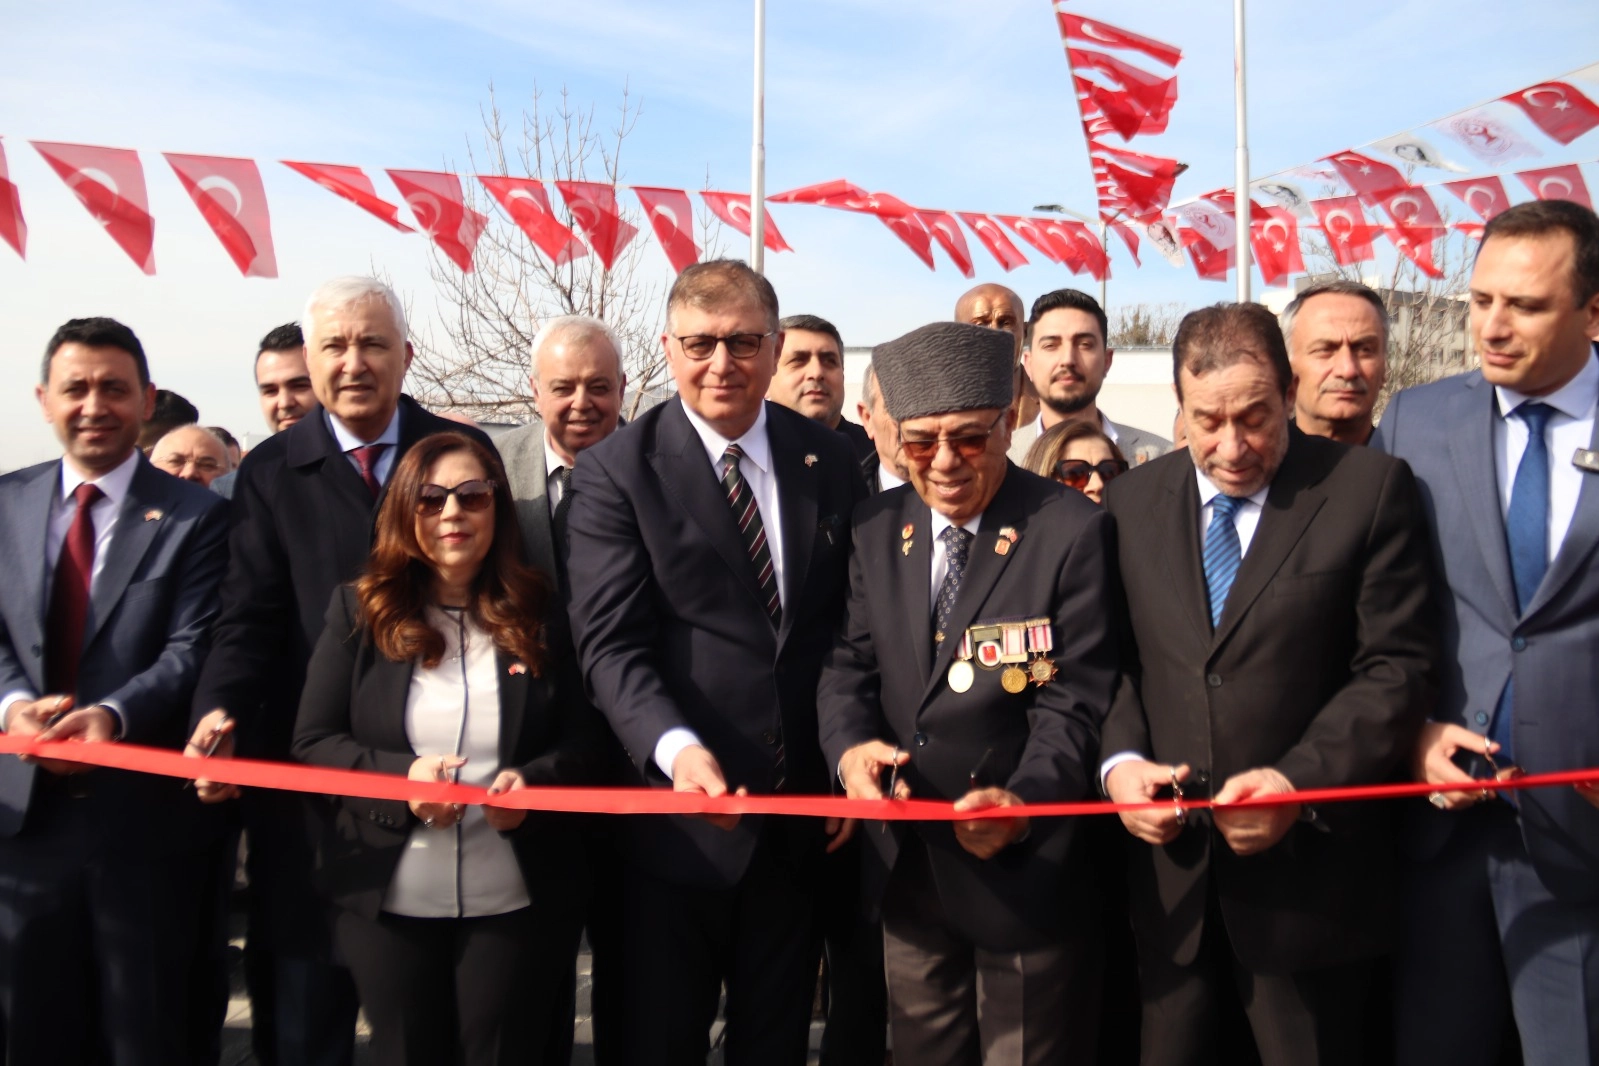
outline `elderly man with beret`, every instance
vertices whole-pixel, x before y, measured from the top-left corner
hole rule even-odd
[[[908,1062],[1022,1064],[1091,1059],[1097,1018],[1098,942],[1093,924],[1067,920],[1090,905],[1094,886],[1070,820],[1030,821],[1023,804],[1079,799],[1091,794],[1098,733],[1116,681],[1110,519],[1085,498],[1008,463],[1015,342],[1006,334],[962,323],[936,323],[878,347],[872,353],[883,401],[900,432],[910,484],[869,498],[856,508],[847,621],[823,674],[818,708],[824,750],[851,798],[913,797],[952,800],[960,813],[1016,806],[1014,817],[866,825],[866,900],[882,912],[895,1058]]]

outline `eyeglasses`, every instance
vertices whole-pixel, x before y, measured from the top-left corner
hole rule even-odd
[[[463,511],[478,512],[487,510],[492,505],[496,484],[493,480],[479,479],[464,482],[449,488],[434,484],[425,484],[420,489],[416,506],[417,515],[428,517],[436,516],[442,513],[450,496],[454,495]]]
[[[1054,479],[1079,491],[1086,489],[1094,473],[1098,473],[1103,483],[1107,483],[1128,470],[1129,464],[1125,461],[1111,458],[1092,465],[1084,460],[1062,460],[1055,465],[1053,473]]]
[[[947,444],[963,459],[968,461],[977,459],[986,451],[990,438],[1008,412],[1002,411],[993,423],[984,432],[954,437],[942,437],[924,440],[905,439],[901,433],[900,446],[907,459],[920,464],[930,463],[936,456],[940,444]]]
[[[688,358],[695,361],[703,361],[711,358],[719,345],[725,344],[729,353],[734,359],[743,360],[754,358],[760,351],[766,339],[775,336],[775,331],[763,333],[740,333],[723,336],[703,335],[674,336]]]

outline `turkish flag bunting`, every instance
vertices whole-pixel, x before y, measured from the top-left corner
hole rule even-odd
[[[1170,103],[1175,101],[1175,81],[1172,86],[1172,99],[1166,106],[1152,113],[1141,107],[1138,101],[1126,95],[1113,91],[1085,78],[1074,75],[1073,79],[1085,115],[1103,118],[1113,131],[1128,140],[1135,136],[1143,134],[1155,135],[1166,131],[1169,117]],[[1085,117],[1085,128],[1089,125]],[[1095,135],[1091,130],[1090,137]]]
[[[771,202],[787,202],[839,207],[863,211],[871,196],[865,189],[844,179],[835,180],[798,188],[773,195],[767,198]]]
[[[1279,207],[1252,207],[1251,245],[1257,265],[1266,284],[1273,285],[1289,275],[1305,272],[1298,234],[1298,223],[1292,212]]]
[[[923,224],[965,277],[970,278],[975,276],[974,264],[962,231],[956,219],[946,211],[917,211],[916,216]]]
[[[1442,183],[1444,187],[1461,200],[1486,222],[1510,207],[1506,192],[1498,175]]]
[[[1384,210],[1398,227],[1405,228],[1436,228],[1445,225],[1433,200],[1424,187],[1414,186],[1384,198],[1382,205]]]
[[[1383,230],[1395,247],[1430,278],[1439,279],[1445,276],[1436,264],[1434,256],[1434,242],[1447,233],[1447,226],[1384,226]]]
[[[277,273],[267,200],[256,163],[250,159],[163,153],[179,180],[243,276],[275,278]]]
[[[1037,220],[1043,230],[1060,244],[1056,246],[1062,249],[1064,259],[1074,272],[1085,270],[1096,280],[1102,280],[1108,276],[1109,269],[1107,253],[1096,237],[1083,222],[1066,220]]]
[[[1067,52],[1071,67],[1092,70],[1102,74],[1118,84],[1131,101],[1144,113],[1164,118],[1177,99],[1176,77],[1162,78],[1130,65],[1119,59],[1098,51],[1068,47]]]
[[[1142,266],[1139,254],[1139,239],[1136,232],[1127,224],[1120,222],[1108,222],[1108,227],[1111,231],[1116,233],[1126,246],[1136,265]]]
[[[20,197],[17,187],[9,179],[3,147],[0,143],[0,237],[13,247],[19,255],[25,258],[27,227],[21,211]]]
[[[932,270],[937,270],[931,248],[931,235],[920,217],[913,213],[907,216],[880,214],[876,216],[892,231]]]
[[[1020,266],[1027,265],[1028,261],[991,216],[980,214],[958,213],[960,218],[974,233],[1004,270],[1008,272]]]
[[[1141,52],[1168,66],[1176,66],[1183,56],[1180,48],[1099,21],[1063,12],[1057,12],[1061,35],[1066,40],[1073,40],[1121,49],[1129,49]]]
[[[488,221],[487,217],[466,204],[458,174],[441,172],[397,170],[387,170],[421,230],[428,235],[442,252],[464,272],[471,272],[474,249]]]
[[[1452,228],[1475,240],[1481,240],[1485,227],[1485,223],[1469,222],[1452,222]]]
[[[599,257],[606,270],[611,270],[617,257],[639,231],[621,218],[613,186],[597,183],[573,181],[556,181],[555,184],[575,222],[586,238],[590,247]]]
[[[875,214],[881,217],[905,218],[918,214],[917,209],[891,194],[883,192],[875,192],[868,195],[865,205],[851,207],[844,204],[830,205]]]
[[[1544,82],[1508,95],[1501,99],[1520,108],[1542,131],[1562,145],[1566,145],[1599,125],[1599,105],[1571,85],[1563,82]]]
[[[341,165],[308,163],[283,160],[284,165],[309,178],[319,185],[359,206],[395,229],[405,233],[414,231],[399,220],[398,207],[378,197],[370,180],[360,168]]]
[[[1007,216],[993,216],[1010,228],[1052,263],[1064,263],[1064,258],[1041,227],[1040,220],[1025,217]]]
[[[1090,155],[1103,208],[1120,206],[1122,214],[1140,219],[1161,213],[1169,202],[1176,175],[1176,161],[1112,148],[1090,140]]]
[[[673,269],[679,273],[688,266],[698,262],[699,250],[693,239],[693,208],[685,191],[667,188],[634,186],[634,190]]]
[[[136,152],[131,150],[35,141],[31,142],[105,231],[146,274],[154,275],[153,240],[154,221],[149,212],[143,172]]]
[[[1225,281],[1229,271],[1235,263],[1233,249],[1218,250],[1198,231],[1184,227],[1179,232],[1184,247],[1187,251],[1200,279],[1205,280]]]
[[[1579,168],[1576,163],[1544,169],[1520,172],[1516,175],[1538,200],[1568,200],[1592,209],[1591,197]]]
[[[1377,205],[1390,195],[1409,186],[1409,181],[1394,167],[1356,152],[1347,151],[1324,158],[1331,162],[1342,178],[1362,201],[1371,205]]]
[[[1359,199],[1353,195],[1311,201],[1311,205],[1337,263],[1345,266],[1375,259],[1373,242],[1378,229],[1366,221]]]
[[[733,227],[746,236],[751,236],[752,220],[749,195],[742,193],[702,191],[699,195],[714,214],[725,223]],[[764,244],[767,249],[774,252],[792,251],[777,229],[768,211],[764,211]]]
[[[529,178],[478,175],[478,180],[528,238],[558,267],[586,255],[588,250],[570,229],[555,218],[547,192],[541,181]]]

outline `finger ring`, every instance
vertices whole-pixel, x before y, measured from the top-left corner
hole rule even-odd
[[[1429,794],[1428,798],[1428,802],[1436,808],[1440,810],[1446,810],[1448,807],[1448,800],[1442,792],[1435,791]]]

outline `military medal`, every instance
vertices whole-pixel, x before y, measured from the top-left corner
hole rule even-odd
[[[973,626],[968,630],[966,639],[970,641],[974,651],[973,657],[978,666],[986,670],[997,670],[1002,664],[1001,628],[996,625]]]
[[[1050,618],[1037,618],[1026,621],[1027,650],[1035,655],[1029,667],[1029,673],[1034,684],[1041,687],[1054,679],[1057,673],[1057,667],[1054,661],[1047,657],[1047,653],[1053,650],[1053,636]]]
[[[1020,668],[1014,665],[1010,665],[1005,668],[1001,675],[1001,684],[1005,691],[1012,694],[1022,693],[1027,684],[1027,674]]]
[[[964,693],[971,688],[975,678],[975,674],[971,661],[973,650],[970,630],[963,636],[961,644],[956,653],[956,659],[949,668],[947,678],[950,689],[958,693]]]
[[[1018,664],[1026,662],[1027,658],[1025,622],[1001,622],[1001,647],[1000,662],[1007,664],[1001,675],[1001,683],[1006,692],[1015,694],[1024,690],[1027,683],[1027,674]],[[1001,539],[998,544],[1005,547],[1011,542],[1007,539]]]

